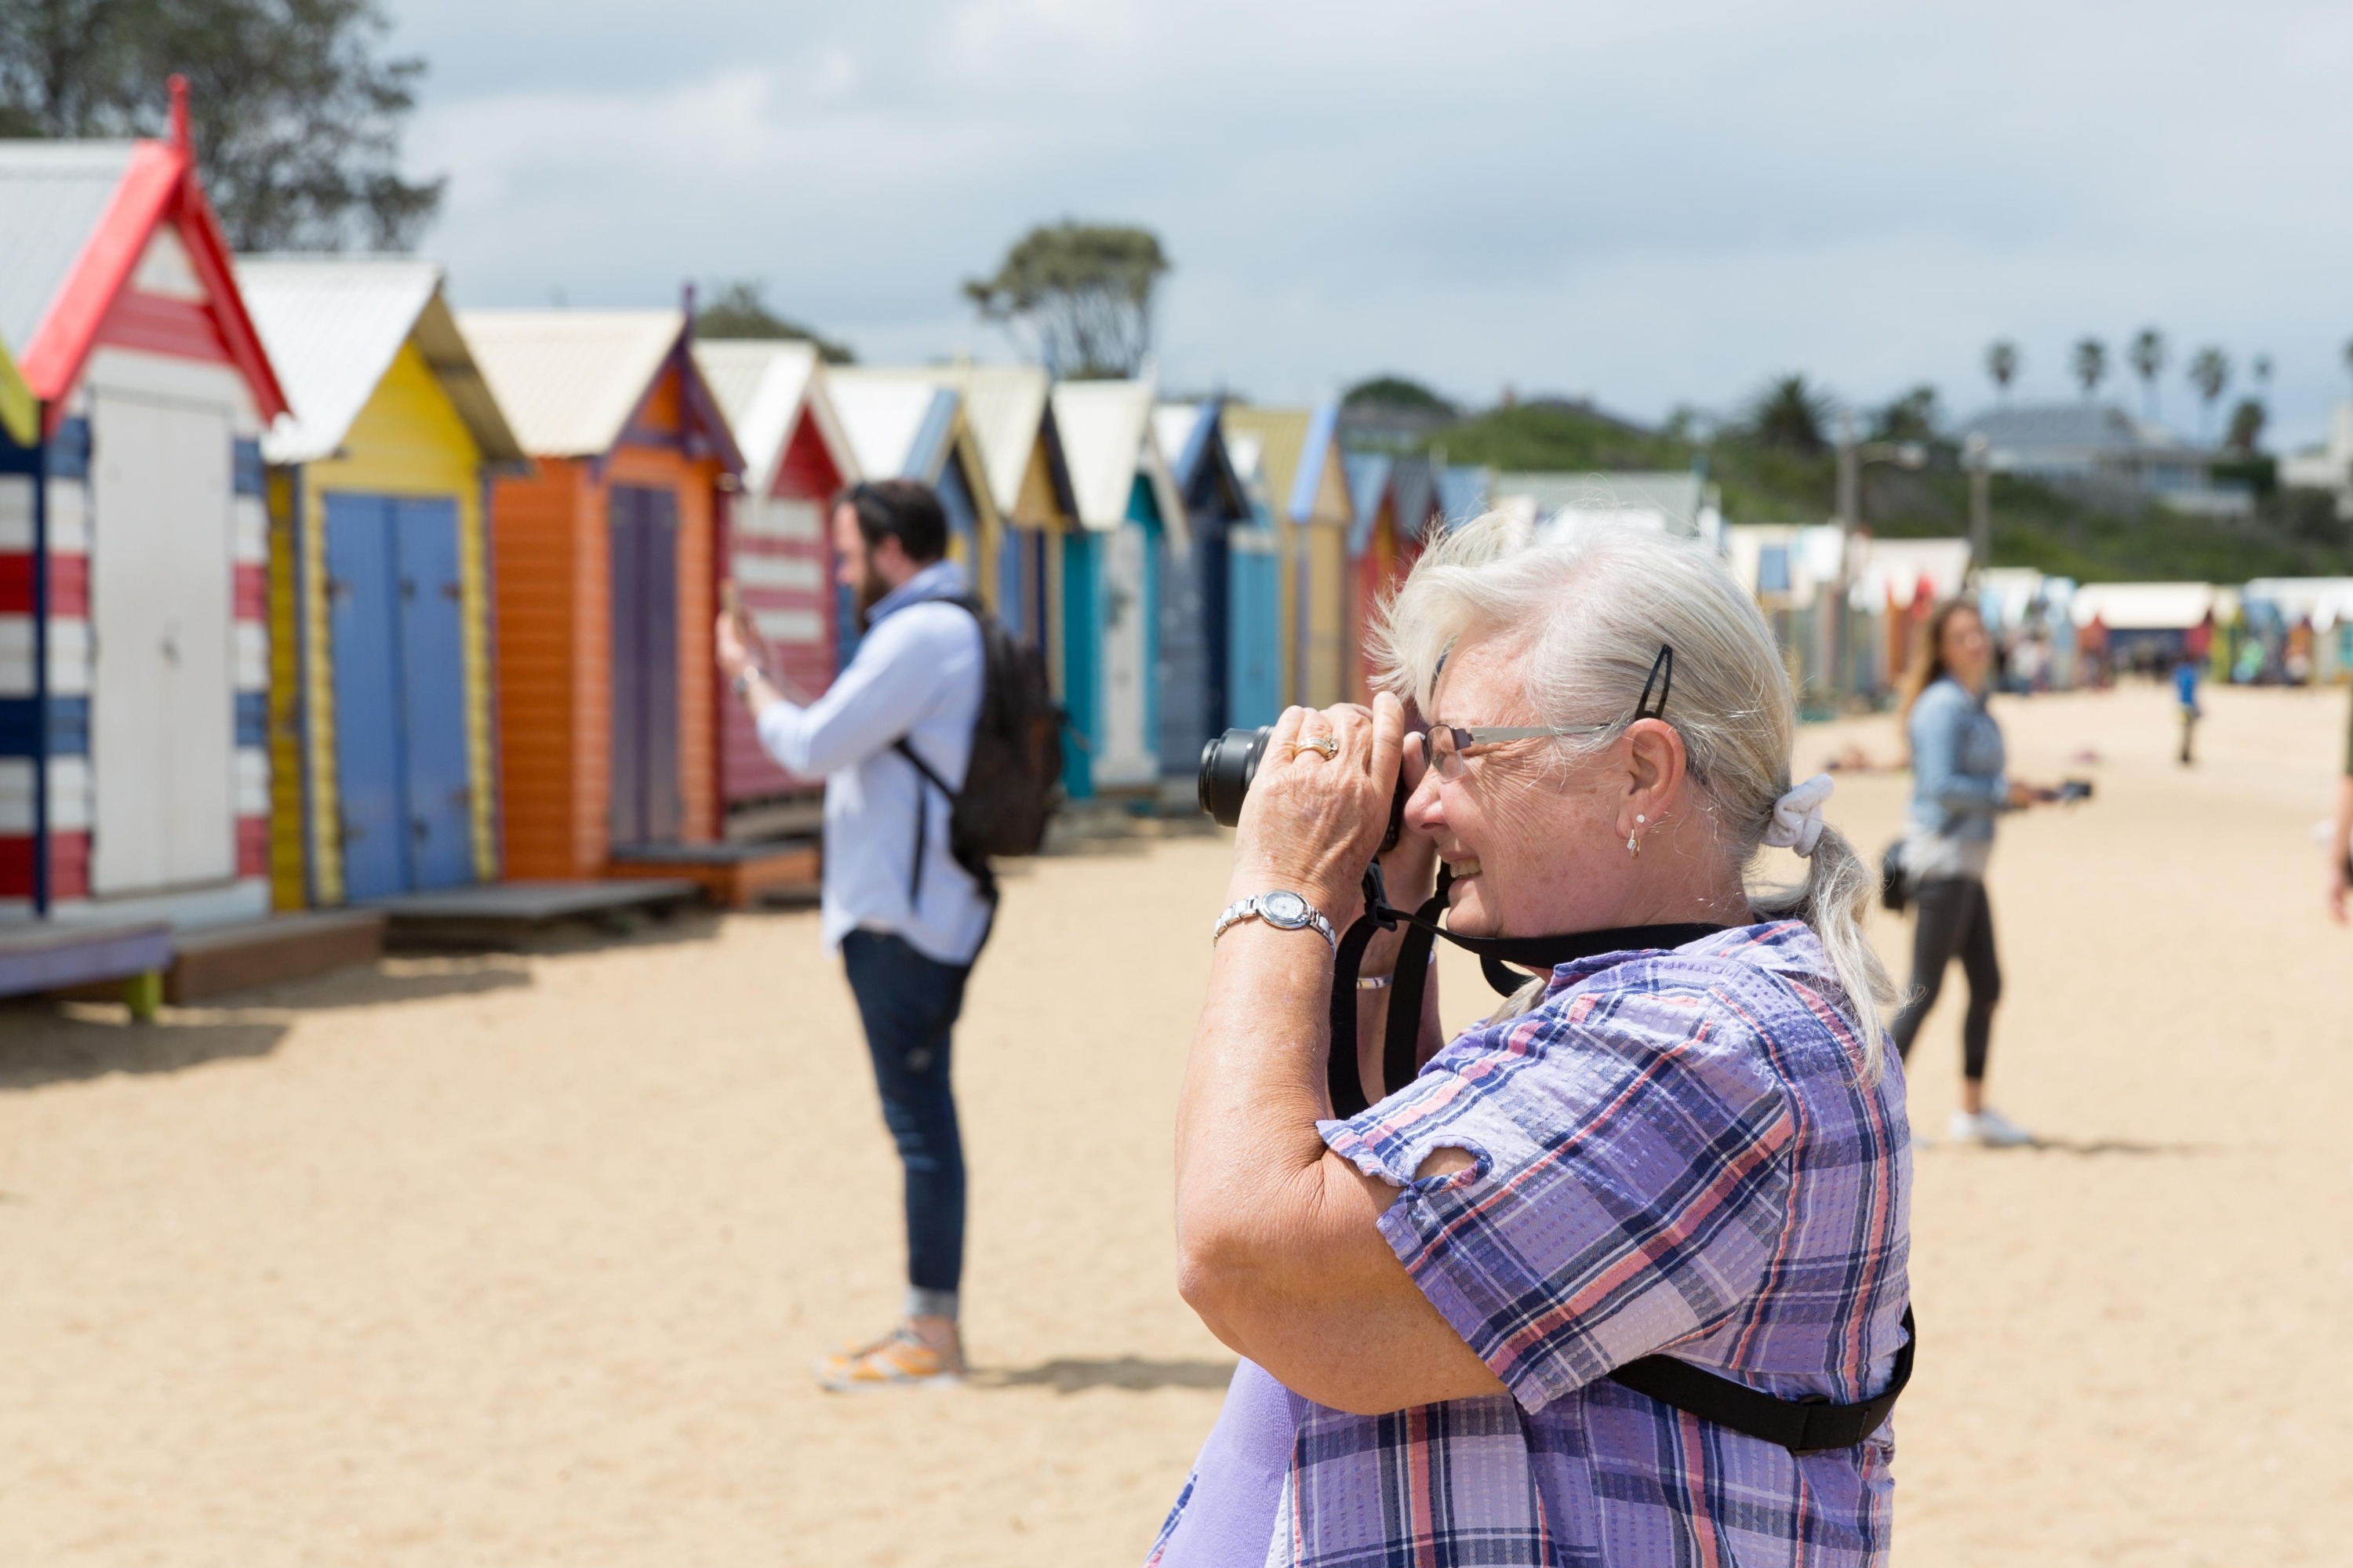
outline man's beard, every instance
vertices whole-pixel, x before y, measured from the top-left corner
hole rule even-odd
[[[891,591],[891,586],[869,565],[865,569],[858,587],[856,599],[858,614],[861,620]]]

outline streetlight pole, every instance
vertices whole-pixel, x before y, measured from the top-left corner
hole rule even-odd
[[[1982,431],[1972,431],[1966,438],[1963,456],[1969,473],[1969,503],[1972,580],[1980,580],[1990,563],[1989,440]]]
[[[1836,504],[1840,532],[1840,555],[1831,602],[1823,608],[1827,624],[1820,634],[1826,654],[1826,685],[1834,705],[1848,687],[1849,601],[1852,584],[1854,540],[1859,523],[1861,459],[1857,445],[1855,421],[1852,411],[1841,411],[1838,420]]]

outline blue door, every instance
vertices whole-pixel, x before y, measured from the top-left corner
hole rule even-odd
[[[396,559],[399,573],[399,636],[410,887],[428,890],[472,882],[471,792],[466,724],[462,600],[457,504],[453,498],[402,499],[394,503]]]
[[[1101,544],[1095,535],[1075,530],[1060,540],[1064,553],[1064,703],[1069,720],[1065,733],[1065,788],[1071,800],[1089,799],[1093,793],[1091,759],[1101,732],[1101,635],[1098,585]]]
[[[1280,560],[1271,529],[1236,526],[1228,535],[1228,710],[1225,722],[1229,726],[1249,728],[1273,724],[1282,710],[1280,585]]]
[[[678,507],[673,490],[616,485],[608,493],[611,705],[609,833],[616,846],[675,842],[682,820],[679,747]]]
[[[457,511],[455,501],[330,493],[324,498],[334,702],[338,814],[346,899],[363,901],[473,880]]]
[[[390,896],[409,890],[406,848],[400,675],[393,502],[385,496],[329,493],[324,496],[327,584],[334,707],[337,821],[346,898],[354,902]]]

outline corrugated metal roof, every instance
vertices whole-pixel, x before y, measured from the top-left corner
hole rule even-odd
[[[957,395],[917,372],[838,367],[828,374],[828,391],[861,475],[873,479],[912,477],[928,480],[932,475],[922,471],[927,454],[917,450],[928,433],[943,430],[934,407],[945,398],[952,413]]]
[[[461,332],[525,451],[546,457],[599,456],[612,449],[686,327],[681,311],[472,310],[458,313]]]
[[[132,142],[51,142],[1,140],[0,145],[0,339],[24,353],[109,207],[138,146]]]
[[[767,494],[802,410],[808,408],[844,478],[856,478],[857,470],[828,400],[815,345],[799,340],[696,340],[693,350],[698,366],[733,429],[747,463],[746,488],[754,494]]]
[[[1061,384],[1053,388],[1052,402],[1082,523],[1091,530],[1112,530],[1126,520],[1134,482],[1138,472],[1159,467],[1157,443],[1152,440],[1153,386],[1145,381],[1092,381]]]
[[[1153,427],[1155,439],[1172,473],[1181,486],[1189,481],[1192,467],[1198,463],[1206,446],[1208,429],[1204,415],[1210,404],[1203,403],[1161,403],[1153,410]]]
[[[1619,514],[1646,520],[1653,514],[1666,531],[1685,537],[1697,534],[1699,514],[1706,503],[1706,483],[1700,476],[1688,471],[1603,472],[1498,472],[1494,477],[1494,494],[1501,499],[1525,498],[1540,524],[1548,524],[1567,513],[1577,521],[1601,514]]]
[[[1344,459],[1351,497],[1356,512],[1350,533],[1351,550],[1360,550],[1376,520],[1382,503],[1388,495],[1395,459],[1385,453],[1347,454]]]
[[[263,436],[263,453],[273,464],[322,461],[335,451],[391,366],[442,279],[437,264],[411,258],[281,257],[240,257],[236,264],[239,287],[292,408]]]
[[[1032,454],[1041,436],[1050,403],[1051,380],[1042,368],[1029,366],[957,366],[923,367],[908,373],[958,392],[998,513],[1010,515],[1018,503]]]

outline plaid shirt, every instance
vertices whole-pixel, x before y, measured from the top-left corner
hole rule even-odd
[[[1775,1394],[1856,1402],[1883,1389],[1903,1336],[1910,1171],[1902,1071],[1892,1051],[1877,1085],[1862,1081],[1860,1034],[1817,938],[1802,923],[1784,922],[1725,931],[1672,952],[1607,955],[1560,967],[1533,1013],[1467,1033],[1437,1055],[1413,1084],[1353,1119],[1321,1126],[1331,1149],[1404,1192],[1378,1225],[1420,1288],[1511,1392],[1363,1418],[1294,1399],[1299,1417],[1263,1563],[1302,1568],[1403,1568],[1411,1565],[1878,1564],[1889,1554],[1892,1434],[1885,1426],[1858,1448],[1805,1456],[1705,1423],[1605,1379],[1608,1370],[1660,1350]],[[1419,1181],[1413,1174],[1433,1150],[1448,1146],[1472,1153],[1474,1168]],[[1189,1481],[1153,1552],[1159,1562],[1188,1509],[1217,1506]]]

